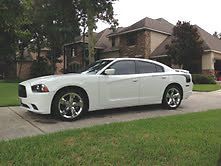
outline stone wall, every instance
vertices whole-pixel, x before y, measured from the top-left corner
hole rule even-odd
[[[17,70],[16,68],[17,73],[17,77],[22,80],[26,80],[30,78],[31,78],[31,67],[33,63],[32,61],[27,61],[25,62],[17,62]]]
[[[124,34],[120,36],[120,42],[119,46],[120,52],[120,57],[136,57],[136,55],[141,55],[145,58],[149,58],[150,52],[151,51],[150,48],[150,32],[145,30],[140,30],[142,31],[132,32],[136,34],[136,44],[128,47],[127,42],[128,35],[132,35],[130,33]]]

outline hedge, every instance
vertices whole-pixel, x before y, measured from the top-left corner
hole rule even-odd
[[[211,75],[199,74],[192,74],[193,83],[196,84],[216,84],[215,77]]]

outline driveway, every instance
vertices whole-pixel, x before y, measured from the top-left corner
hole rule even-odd
[[[196,112],[205,111],[209,109],[214,109],[221,108],[221,104],[220,100],[221,96],[221,90],[219,91],[211,92],[207,93],[201,92],[194,92],[192,96],[188,99],[183,101],[180,107],[176,110],[168,110],[162,109],[160,105],[138,107],[106,110],[90,112],[79,120],[71,122],[66,122],[55,119],[49,115],[40,115],[25,111],[19,107],[0,107],[0,140],[4,140],[17,138],[27,136],[31,136],[59,131],[69,129],[88,127],[96,125],[107,124],[115,122],[129,121],[139,119],[179,114],[183,114],[192,112]]]

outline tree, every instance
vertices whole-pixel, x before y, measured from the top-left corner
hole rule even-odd
[[[80,24],[84,30],[86,26],[88,29],[88,37],[89,57],[89,64],[93,63],[94,61],[95,50],[94,52],[95,44],[95,39],[94,35],[93,30],[96,29],[96,22],[97,24],[98,20],[101,20],[110,24],[111,24],[111,27],[114,27],[118,25],[117,21],[114,17],[113,6],[113,2],[117,1],[115,0],[95,0],[97,1],[91,0],[76,0],[76,7],[78,10],[78,16],[80,20]]]
[[[213,36],[216,37],[221,40],[221,33],[215,32],[214,32]]]
[[[53,70],[55,70],[55,64],[60,61],[57,59],[61,56],[62,50],[62,46],[66,43],[72,42],[75,37],[80,35],[79,23],[78,20],[75,5],[73,0],[67,0],[63,1],[57,0],[34,0],[33,6],[34,10],[34,17],[33,42],[36,46],[36,47],[39,53],[41,46],[47,45],[51,50],[48,58],[51,62],[53,66]]]
[[[22,1],[18,0],[13,0],[9,1],[5,0],[1,0],[0,3],[0,23],[1,21],[0,28],[0,60],[7,62],[10,62],[15,59],[16,46],[17,38],[18,40],[17,32],[19,29],[21,24],[20,23],[21,18],[23,11]]]
[[[16,51],[19,51],[20,54],[23,54],[24,50],[24,48],[27,44],[29,39],[29,32],[26,25],[29,24],[29,20],[26,14],[28,14],[26,12],[30,6],[30,4],[31,0],[10,0],[12,1],[5,0],[1,0],[0,3],[0,23],[1,21],[0,28],[0,61],[2,61],[6,63],[8,67],[12,64],[16,57]],[[12,70],[10,70],[6,68],[5,71],[7,76],[7,74]]]
[[[167,52],[167,54],[171,56],[172,60],[172,63],[182,66],[183,68],[195,73],[201,72],[201,66],[196,68],[197,64],[201,64],[201,59],[203,52],[203,42],[200,38],[200,36],[198,33],[197,28],[190,24],[190,22],[183,22],[179,21],[173,29],[173,35],[171,44],[166,46]]]
[[[20,65],[18,73],[18,78],[20,78],[21,71],[23,64],[24,59],[25,61],[24,53],[25,49],[28,49],[30,42],[32,38],[31,33],[31,28],[32,21],[31,16],[30,18],[32,8],[31,5],[31,0],[25,0],[27,1],[23,1],[23,12],[21,13],[20,22],[20,26],[17,30],[17,37],[18,37],[17,41],[18,53],[19,53],[17,57],[15,59],[20,61]]]
[[[51,74],[51,65],[49,65],[48,61],[49,60],[44,57],[39,57],[35,60],[34,61],[31,67],[31,75],[34,79],[36,77],[45,76]]]

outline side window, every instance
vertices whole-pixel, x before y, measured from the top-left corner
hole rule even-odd
[[[160,66],[153,63],[145,62],[141,61],[137,61],[137,67],[138,73],[152,73],[161,72],[165,71],[162,69],[164,68]]]
[[[157,72],[164,72],[164,68],[162,66],[156,65],[156,68]]]
[[[136,73],[135,68],[135,62],[133,61],[119,61],[115,63],[111,66],[108,68],[115,69],[115,75],[121,75],[134,74]]]

